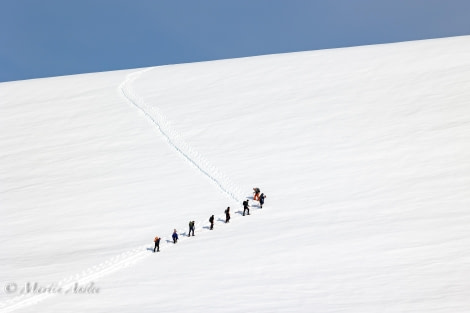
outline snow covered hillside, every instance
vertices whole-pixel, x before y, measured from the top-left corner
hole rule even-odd
[[[289,312],[468,312],[470,307],[470,63],[470,36],[432,40],[287,54],[4,83],[0,84],[0,312]],[[268,194],[262,210],[251,200],[251,216],[241,216],[241,202],[252,195],[253,186]],[[186,237],[189,220],[196,220],[196,237]],[[160,253],[152,253],[154,236],[161,236]],[[232,221],[223,224],[225,207],[232,208]],[[177,244],[171,243],[171,233],[176,227],[181,237]],[[27,285],[38,284],[37,292],[22,292]],[[216,215],[214,230],[208,229],[210,215]],[[84,289],[77,293],[76,284]]]

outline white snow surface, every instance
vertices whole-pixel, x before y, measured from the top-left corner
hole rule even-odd
[[[231,312],[470,312],[470,36],[266,56],[4,83],[0,84],[0,312]],[[251,216],[241,216],[241,202],[252,195],[252,187],[259,187],[267,196],[263,210],[251,199]],[[28,282],[64,290],[19,294]],[[64,293],[77,283],[100,288],[96,294]],[[189,220],[196,220],[196,237],[185,237]],[[154,236],[162,236],[161,253],[152,253]],[[227,205],[232,208],[232,221],[226,224],[222,222]],[[169,243],[174,227],[180,232],[178,244]],[[214,231],[206,228],[211,214],[216,216]]]

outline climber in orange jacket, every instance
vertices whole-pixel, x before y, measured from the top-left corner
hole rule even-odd
[[[256,187],[252,189],[254,190],[253,194],[254,192],[254,196],[253,198],[255,201],[259,201],[260,191],[260,189]]]

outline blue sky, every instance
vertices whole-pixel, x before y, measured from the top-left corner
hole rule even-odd
[[[269,54],[353,46],[463,35],[470,35],[470,1],[465,0],[241,0],[84,0],[6,0],[0,2],[0,82],[63,75],[212,60]]]

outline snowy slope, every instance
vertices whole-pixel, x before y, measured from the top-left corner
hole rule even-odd
[[[1,312],[201,312],[468,312],[470,283],[470,161],[470,36],[443,39],[278,55],[35,80],[0,84],[0,285]],[[91,282],[100,289],[97,294],[65,294],[61,292],[19,295],[19,289],[27,282],[70,288],[77,282],[84,286]],[[240,216],[240,204],[256,185],[269,196],[262,211],[253,204],[251,216]],[[189,220],[196,220],[196,237],[184,238],[177,244],[167,243],[175,227],[184,235]],[[225,207],[232,206],[232,223],[217,222],[213,231],[206,229],[211,213],[222,219]],[[160,254],[150,252],[154,235],[163,236]]]

